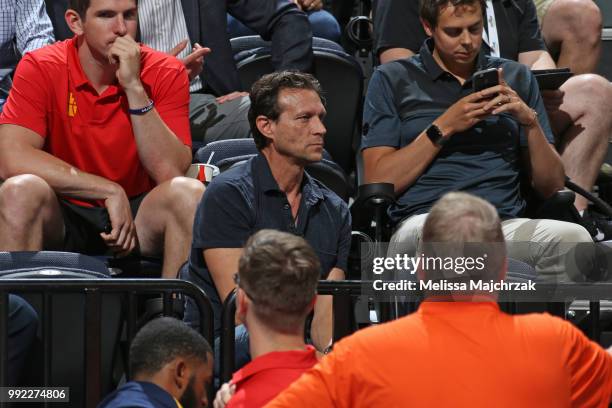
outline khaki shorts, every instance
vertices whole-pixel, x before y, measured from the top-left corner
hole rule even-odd
[[[540,27],[542,26],[543,18],[551,4],[552,4],[554,0],[534,0],[535,5],[537,10],[537,14]]]

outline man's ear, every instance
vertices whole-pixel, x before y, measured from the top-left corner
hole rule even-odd
[[[174,365],[174,369],[173,374],[174,383],[179,392],[179,395],[182,395],[183,392],[188,385],[189,381],[190,373],[185,359],[179,357]]]
[[[317,296],[315,295],[311,301],[308,307],[308,313],[309,313],[313,310],[317,300]]]
[[[80,16],[78,12],[72,9],[68,9],[65,13],[65,19],[68,26],[73,33],[77,35],[82,35],[84,32],[83,25],[83,21]]]
[[[238,288],[237,291],[236,304],[237,310],[236,308],[236,313],[239,320],[244,323],[245,319],[249,306],[249,302],[248,298],[245,293],[242,289]]]
[[[424,29],[428,37],[431,37],[433,33],[433,29],[428,22],[421,18],[419,18]]]
[[[267,117],[263,115],[259,115],[256,119],[256,124],[257,128],[262,135],[270,139],[274,139],[274,121]]]

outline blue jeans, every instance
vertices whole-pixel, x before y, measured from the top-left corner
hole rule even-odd
[[[330,40],[339,43],[341,36],[341,30],[339,25],[334,16],[330,13],[324,10],[306,12],[313,32],[313,36]],[[247,27],[238,20],[228,14],[227,17],[228,31],[231,38],[252,35],[258,34]]]
[[[251,361],[249,346],[249,338],[248,333],[244,325],[235,326],[234,363],[234,371],[238,370]],[[185,309],[184,322],[191,327],[199,331],[199,312],[197,306],[193,300],[188,297],[185,303]],[[215,327],[214,352],[214,384],[217,389],[221,385],[219,381],[221,364],[220,353],[220,327]]]

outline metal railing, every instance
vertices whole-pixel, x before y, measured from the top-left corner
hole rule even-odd
[[[36,384],[42,386],[50,386],[51,382],[52,345],[51,332],[52,326],[51,301],[54,295],[69,293],[83,294],[85,298],[85,354],[83,371],[85,380],[85,407],[96,407],[102,398],[101,324],[103,312],[101,307],[103,294],[120,294],[125,302],[125,312],[121,318],[125,325],[126,334],[128,345],[136,334],[138,316],[137,305],[140,295],[160,294],[163,300],[163,315],[171,315],[173,305],[173,298],[180,294],[192,298],[200,311],[200,331],[212,346],[214,342],[212,311],[212,307],[207,296],[200,288],[189,282],[180,280],[141,279],[7,279],[0,282],[0,386],[6,386],[8,382],[8,321],[9,315],[8,294],[42,294],[42,306],[41,311],[43,352],[43,384]],[[0,407],[5,407],[6,403],[0,403]],[[129,380],[131,373],[125,373]]]

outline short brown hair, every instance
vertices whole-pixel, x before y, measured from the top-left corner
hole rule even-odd
[[[91,0],[70,0],[69,3],[69,8],[76,11],[83,20],[85,19],[86,12],[88,8],[89,8],[91,4]],[[134,1],[136,5],[138,4],[138,0],[134,0]]]
[[[421,0],[420,9],[420,16],[424,21],[428,23],[431,28],[435,28],[437,26],[439,14],[440,14],[442,9],[447,7],[450,5],[454,6],[471,5],[478,3],[480,4],[483,17],[486,12],[486,0]],[[403,0],[407,2],[411,0]]]
[[[288,233],[272,230],[261,230],[252,236],[247,242],[239,262],[239,270],[240,286],[253,303],[253,311],[262,323],[277,331],[284,332],[293,332],[303,329],[306,316],[310,311],[311,302],[316,295],[316,290],[320,272],[320,265],[318,257],[309,244],[301,237]]]
[[[278,97],[281,90],[286,89],[303,89],[315,91],[319,96],[323,104],[325,103],[319,81],[315,77],[310,74],[296,71],[282,71],[268,74],[263,76],[252,85],[250,93],[250,99],[251,103],[248,114],[248,118],[254,141],[259,151],[269,143],[269,139],[264,136],[258,129],[256,125],[256,120],[258,116],[262,115],[276,122],[281,113],[278,103]]]
[[[90,5],[91,1],[92,0],[70,0],[69,3],[69,8],[76,11],[81,17],[83,19],[85,16],[86,12]]]

